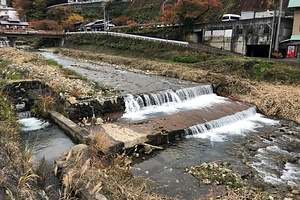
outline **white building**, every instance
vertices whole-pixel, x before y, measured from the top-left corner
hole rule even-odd
[[[18,18],[18,17],[17,13],[14,8],[10,7],[7,7],[7,5],[6,0],[1,0],[0,3],[0,18],[12,18],[10,19]]]

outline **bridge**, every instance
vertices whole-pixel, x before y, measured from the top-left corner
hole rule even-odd
[[[15,47],[17,38],[23,37],[24,38],[54,38],[61,39],[63,43],[63,41],[65,36],[65,32],[63,31],[58,31],[42,30],[16,29],[0,29],[0,37],[5,37],[9,40],[10,44],[11,47]]]

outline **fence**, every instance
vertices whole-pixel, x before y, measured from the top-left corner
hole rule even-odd
[[[66,32],[67,35],[78,34],[84,34],[89,33],[102,34],[115,36],[122,37],[137,39],[142,40],[157,42],[164,43],[168,43],[177,45],[182,46],[187,46],[188,44],[188,42],[172,40],[157,38],[144,36],[129,34],[119,33],[115,32],[99,31],[92,31],[86,32],[88,31],[84,31],[82,32]]]

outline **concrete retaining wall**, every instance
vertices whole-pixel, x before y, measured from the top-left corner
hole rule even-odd
[[[78,143],[89,144],[92,138],[89,132],[88,132],[84,129],[80,127],[75,123],[69,119],[65,117],[59,113],[55,111],[50,111],[49,114],[49,118],[60,127],[61,127],[68,136],[76,143]]]

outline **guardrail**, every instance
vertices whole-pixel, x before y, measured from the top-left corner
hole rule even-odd
[[[81,34],[93,33],[98,34],[112,35],[113,36],[123,37],[136,39],[150,41],[164,43],[168,43],[177,45],[182,46],[187,46],[188,44],[188,42],[173,40],[164,39],[151,37],[136,35],[130,34],[118,33],[114,32],[100,31],[84,31],[80,32],[66,32],[66,35]]]
[[[37,30],[21,29],[0,29],[0,33],[9,34],[30,34],[47,35],[64,35],[66,34],[62,31],[43,30]]]

